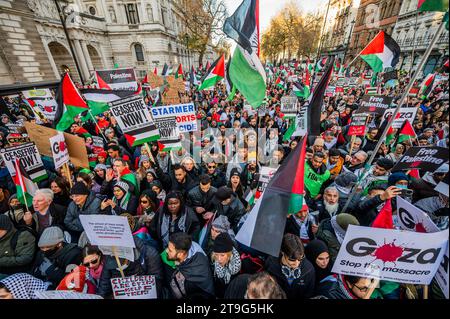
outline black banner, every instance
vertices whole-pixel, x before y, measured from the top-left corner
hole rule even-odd
[[[392,170],[393,172],[403,170],[418,169],[424,172],[434,172],[438,168],[448,161],[448,150],[447,148],[431,146],[427,146],[425,147],[411,147],[403,156],[397,163]]]
[[[375,113],[382,116],[387,109],[389,108],[392,103],[394,97],[390,97],[378,95],[365,95],[362,100],[360,106],[355,112],[356,113]]]

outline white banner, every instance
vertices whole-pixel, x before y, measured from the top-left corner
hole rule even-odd
[[[423,233],[349,225],[346,234],[331,272],[347,275],[372,278],[403,283],[429,285],[436,273],[447,248],[449,232],[448,230],[434,233]]]
[[[32,107],[37,109],[49,120],[53,121],[55,117],[57,106],[57,102],[51,93],[50,89],[38,89],[35,90],[22,91],[24,97],[32,103]]]
[[[283,96],[281,99],[281,111],[285,116],[286,117],[295,117],[297,113],[298,109],[298,98],[294,96]]]
[[[144,276],[134,276],[122,278],[111,278],[111,284],[113,289],[113,293],[114,299],[156,299],[157,297],[155,277],[151,275]]]
[[[165,118],[172,116],[175,116],[180,133],[189,132],[194,132],[198,130],[198,127],[196,114],[195,107],[193,103],[189,103],[187,104],[171,105],[167,106],[153,107],[150,109],[154,119]]]
[[[400,223],[400,227],[404,230],[408,230],[423,233],[431,233],[438,232],[439,228],[432,222],[431,218],[427,214],[417,207],[413,205],[407,201],[398,196],[396,198],[397,204],[397,208],[398,222]]]
[[[444,294],[446,299],[449,299],[449,245],[447,245],[447,249],[439,268],[436,274],[435,278],[439,286]]]
[[[35,296],[39,299],[103,299],[103,297],[99,295],[81,293],[73,291],[56,290],[51,290],[49,291],[37,291],[35,292]]]
[[[394,120],[392,124],[392,128],[397,129],[401,128],[401,127],[406,119],[407,120],[413,125],[414,119],[415,119],[418,108],[416,107],[413,107],[409,108],[400,108],[400,110],[397,116],[398,118]],[[395,109],[388,109],[384,112],[383,119],[387,120],[390,115],[392,115]]]
[[[54,163],[55,165],[55,169],[57,169],[64,165],[65,163],[69,162],[70,159],[66,143],[65,142],[64,134],[60,132],[59,134],[50,138],[50,146],[52,151]]]
[[[296,131],[291,135],[294,137],[300,136],[304,136],[307,132],[307,121],[308,115],[307,117],[308,112],[307,111],[307,107],[302,107],[296,117]]]

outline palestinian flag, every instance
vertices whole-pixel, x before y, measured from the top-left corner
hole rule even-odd
[[[419,0],[417,10],[421,12],[428,11],[433,11],[446,12],[449,8],[449,0]]]
[[[191,87],[197,86],[199,85],[199,81],[198,81],[196,73],[193,66],[192,65],[190,72],[189,80],[190,80]]]
[[[54,122],[55,128],[59,131],[64,131],[70,127],[74,122],[74,118],[80,114],[89,110],[88,106],[81,96],[71,79],[68,73],[65,73],[59,85],[57,93],[56,98],[58,105],[55,116],[55,120]]]
[[[178,150],[182,148],[181,140],[180,139],[177,139],[173,140],[162,140],[158,141],[158,145],[160,146],[160,151],[168,152],[172,150]]]
[[[76,132],[75,133],[75,134],[80,136],[81,137],[85,138],[89,137],[93,137],[92,136],[85,128],[80,126]]]
[[[322,58],[316,63],[315,72],[321,72],[325,67],[327,60],[327,59],[328,58],[324,57]]]
[[[183,73],[182,64],[180,63],[178,68],[175,74],[175,77],[176,79],[181,77],[182,79],[183,77]]]
[[[127,166],[122,172],[119,179],[125,181],[134,186],[134,194],[138,196],[140,193],[139,188],[139,184],[136,177],[130,170]]]
[[[251,106],[258,107],[262,104],[266,94],[266,73],[259,57],[259,0],[243,0],[232,16],[228,17],[225,21],[223,28],[224,33],[229,37],[238,43],[230,63],[230,78],[233,84],[246,99]]]
[[[272,178],[269,182],[260,199],[251,210],[247,219],[237,234],[236,240],[242,244],[258,251],[264,253],[274,256],[279,256],[280,249],[284,232],[287,214],[297,213],[303,205],[304,183],[303,171],[305,160],[307,135],[302,140],[296,148],[291,152]]]
[[[368,95],[374,95],[378,94],[378,87],[374,86],[370,87],[367,87],[365,90],[365,94]]]
[[[435,73],[431,73],[427,75],[424,80],[420,86],[421,87],[420,92],[421,98],[423,99],[427,98],[434,88],[435,77],[436,75]]]
[[[155,67],[153,72],[155,76],[156,74],[157,76],[157,67]]]
[[[127,90],[115,90],[93,89],[80,89],[80,92],[86,100],[88,105],[89,109],[93,116],[96,116],[108,110],[109,108],[108,103],[111,102],[128,97],[134,94],[134,92]],[[86,116],[82,119],[85,120],[91,118],[90,116]],[[144,80],[148,78],[146,76]]]
[[[400,48],[398,44],[387,34],[383,31],[380,31],[375,37],[360,53],[361,58],[366,61],[375,73],[382,72],[386,68],[390,67],[394,68],[397,63],[398,63],[400,54]]]
[[[244,195],[244,199],[248,204],[249,206],[253,206],[255,203],[255,195],[253,191],[250,187],[248,187],[246,193]]]
[[[275,84],[277,85],[275,86],[281,87],[279,88],[285,89],[285,83],[283,79],[279,76],[276,80]]]
[[[334,71],[337,75],[340,71],[341,67],[340,61],[338,58],[336,61],[335,59],[334,67],[333,65]]]
[[[331,77],[332,69],[334,61],[334,56],[332,56],[326,67],[322,76],[317,85],[314,89],[308,108],[308,133],[312,135],[319,136],[320,134],[320,121],[322,109],[322,104],[324,97],[325,91],[328,85],[329,81]]]
[[[373,222],[371,226],[371,227],[376,228],[394,229],[393,220],[392,210],[391,199],[388,199],[382,208]]]
[[[395,130],[394,130],[391,125],[391,128],[390,126],[386,135],[386,139],[385,144],[389,147],[390,144],[393,139],[395,139],[396,134]]]
[[[310,94],[310,90],[309,86],[303,84],[299,82],[293,82],[293,91],[296,96],[300,98],[306,99],[308,98]]]
[[[225,77],[225,62],[224,55],[221,55],[213,64],[208,70],[204,77],[203,77],[201,81],[202,83],[198,89],[199,91],[207,89],[212,88]]]
[[[166,76],[170,74],[169,71],[169,65],[168,67],[167,63],[165,63],[163,68],[162,73],[161,75],[164,76]]]
[[[94,169],[97,164],[98,158],[98,154],[92,153],[90,154],[88,154],[89,167],[92,169]]]
[[[402,126],[399,130],[397,142],[398,143],[412,139],[414,139],[417,137],[413,127],[412,127],[411,123],[407,120],[405,120]]]
[[[14,182],[16,186],[17,197],[20,202],[28,207],[32,205],[33,198],[35,193],[38,189],[37,183],[34,183],[26,171],[19,159],[16,158],[14,162],[14,167],[16,171],[16,174],[13,178]]]

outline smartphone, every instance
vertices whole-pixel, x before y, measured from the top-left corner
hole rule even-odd
[[[412,197],[413,193],[413,190],[411,189],[401,189],[401,195],[399,196],[404,197]]]

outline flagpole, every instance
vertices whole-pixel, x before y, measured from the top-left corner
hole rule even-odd
[[[107,142],[107,138],[106,138],[101,130],[101,129],[98,124],[97,121],[91,112],[90,108],[88,111],[92,118],[96,126],[99,131],[99,132],[102,136],[104,138],[105,142]]]
[[[331,0],[328,1],[327,9],[322,29],[320,36],[319,43],[316,55],[316,59],[314,67],[314,74],[312,79],[311,88],[312,90],[313,85],[316,75],[315,68],[318,62],[319,56],[321,52],[321,48],[323,40],[323,33],[324,33],[328,15],[329,8],[330,6]]]
[[[15,162],[16,175],[19,181],[20,185],[22,189],[23,195],[23,197],[27,211],[28,213],[29,211],[29,210],[26,198],[26,190],[25,186],[23,182],[23,178],[21,173],[20,171],[19,162],[18,164],[19,158],[18,160],[16,157]],[[19,175],[20,173],[20,177]]]
[[[413,47],[411,57],[410,69],[408,73],[409,78],[410,77],[413,69],[414,60],[416,44],[415,38],[416,38],[417,25],[418,19],[419,10],[417,8],[416,10],[416,14],[414,27],[413,42]]]
[[[363,52],[371,43],[373,39],[364,47],[365,48],[361,50],[355,57],[347,66],[347,68],[360,56],[361,52]],[[376,37],[378,34],[375,36]]]
[[[415,81],[419,73],[423,68],[437,41],[444,28],[445,24],[443,20],[439,27],[430,44],[427,48],[416,71],[413,75],[401,97],[396,108],[393,113],[388,122],[373,152],[366,165],[362,169],[361,176],[369,169],[378,151],[386,136],[388,131],[395,119],[400,110],[400,109]],[[359,180],[354,187],[343,208],[341,213],[345,213],[351,201],[355,195],[358,187],[361,183],[361,180]]]

